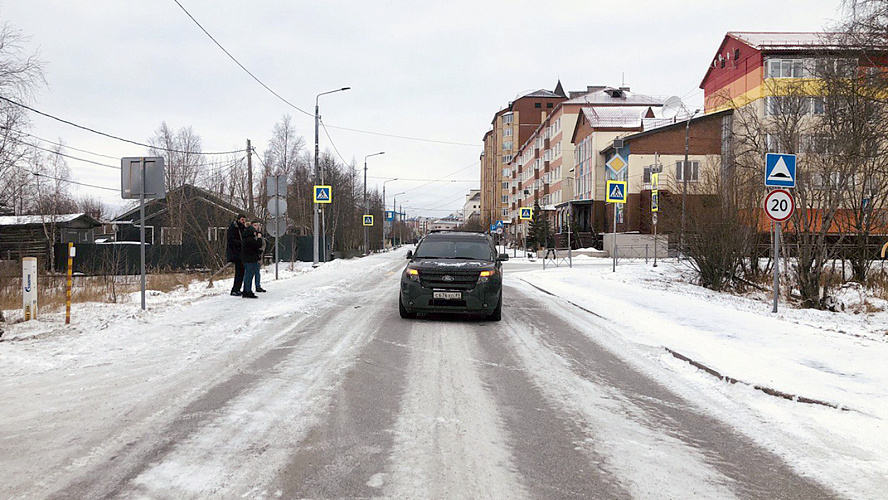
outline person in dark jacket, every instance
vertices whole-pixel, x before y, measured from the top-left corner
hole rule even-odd
[[[257,273],[259,272],[259,262],[261,255],[262,238],[260,233],[251,226],[248,226],[243,234],[243,242],[241,256],[245,271],[243,279],[243,298],[257,298],[252,289],[253,282]]]
[[[266,240],[261,232],[261,221],[257,220],[252,220],[251,225],[255,231],[257,236],[261,243],[259,255],[259,268],[255,275],[255,292],[259,293],[263,293],[267,291],[261,287],[260,278],[261,280],[261,269],[262,257],[266,250]]]
[[[230,295],[234,296],[240,296],[244,278],[245,269],[241,257],[243,242],[243,234],[246,228],[246,216],[242,214],[238,214],[236,220],[231,223],[227,231],[226,259],[235,266],[235,275],[233,284]]]

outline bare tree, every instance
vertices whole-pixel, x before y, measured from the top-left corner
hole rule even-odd
[[[27,117],[19,107],[4,100],[0,100],[0,205],[5,205],[20,213],[24,211],[25,186],[33,182],[30,175],[23,169],[26,155],[25,147],[18,139],[22,130],[28,127]],[[43,65],[37,54],[29,54],[24,51],[23,46],[24,36],[5,22],[0,28],[0,97],[6,98],[19,102],[26,102],[31,100],[35,91],[45,83]]]

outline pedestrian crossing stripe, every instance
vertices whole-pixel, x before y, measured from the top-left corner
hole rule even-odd
[[[328,185],[315,185],[314,188],[314,203],[332,203],[332,187]]]
[[[366,226],[373,226],[374,224],[374,216],[372,215],[364,215],[363,218],[363,225]]]
[[[607,181],[606,201],[609,203],[627,203],[627,181],[612,181]]]
[[[519,219],[522,220],[531,220],[532,218],[533,209],[531,208],[522,208],[524,207],[520,208]]]

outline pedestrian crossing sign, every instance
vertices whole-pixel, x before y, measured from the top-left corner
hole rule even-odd
[[[374,224],[374,216],[372,215],[364,215],[363,218],[363,226],[373,226]]]
[[[533,216],[533,208],[527,207],[522,207],[521,209],[520,207],[519,218],[521,220],[531,220]]]
[[[314,185],[314,203],[332,203],[332,187],[328,185]]]
[[[606,202],[611,203],[627,203],[627,181],[617,181],[607,180]]]

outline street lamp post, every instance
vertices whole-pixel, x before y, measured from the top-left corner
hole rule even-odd
[[[319,96],[349,90],[350,86],[342,88],[321,93],[316,96],[315,115],[315,140],[314,163],[315,170],[314,175],[316,185],[322,185],[325,177],[318,164],[319,154]],[[320,208],[318,203],[314,203],[313,226],[313,266],[318,266],[319,258],[319,214]],[[326,247],[325,249],[323,261],[326,262]]]
[[[367,159],[372,156],[381,155],[386,153],[384,151],[365,156],[364,167],[363,197],[364,199],[364,215],[369,215],[369,207],[367,197]],[[364,254],[365,256],[369,254],[368,239],[368,227],[364,225]],[[384,219],[383,224],[384,226]]]
[[[687,194],[689,145],[689,125],[692,118],[701,110],[696,109],[691,113],[690,113],[686,121],[686,138],[684,160],[682,167],[682,202],[681,225],[681,229],[679,241],[679,257],[680,259],[683,252],[684,252],[686,220],[686,212],[685,210]]]
[[[398,178],[394,178],[392,179],[388,179],[383,182],[383,240],[382,242],[383,246],[383,250],[385,250],[386,233],[385,226],[386,228],[385,214],[387,207],[387,200],[385,192],[385,183],[398,180]]]
[[[399,195],[406,194],[406,192],[401,192],[393,195],[393,207],[392,205],[394,215],[393,220],[392,241],[392,245],[394,248],[394,224],[396,224],[398,219],[397,208],[397,196]]]

